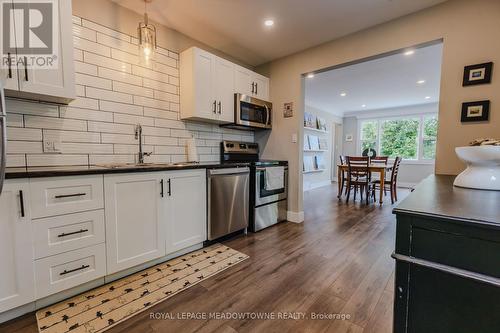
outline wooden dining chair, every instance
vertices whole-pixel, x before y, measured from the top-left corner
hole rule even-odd
[[[400,157],[396,157],[392,170],[390,180],[384,180],[384,193],[386,193],[387,188],[390,192],[391,196],[391,203],[394,204],[397,200],[397,179],[400,165],[402,158]],[[377,189],[380,189],[380,180],[372,180],[371,193],[374,199],[375,198]]]
[[[341,178],[340,191],[338,195],[339,198],[339,200],[344,192],[344,188],[346,183],[346,171],[342,170],[344,169],[339,168],[338,171],[339,172],[341,173]],[[340,155],[340,164],[342,165],[346,165],[347,163],[346,156],[342,155]],[[347,189],[345,189],[345,194],[347,194]]]
[[[382,165],[387,166],[389,158],[388,156],[377,156],[370,158],[370,164],[377,165]],[[372,173],[371,179],[372,181],[376,180],[380,180],[380,174],[378,173],[374,173],[373,175]],[[387,195],[387,192],[385,186],[384,187],[384,195]]]
[[[346,184],[347,188],[347,197],[346,202],[349,202],[350,194],[352,189],[354,189],[354,200],[356,200],[356,194],[358,189],[360,190],[361,200],[363,202],[363,192],[365,195],[367,205],[369,200],[370,186],[369,157],[358,157],[346,156],[348,168]]]

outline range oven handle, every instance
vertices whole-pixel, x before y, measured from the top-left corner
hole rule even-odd
[[[208,170],[209,177],[210,176],[226,175],[243,174],[248,174],[251,170],[247,167],[242,167],[240,168],[230,168],[212,169]]]
[[[265,171],[266,169],[266,167],[258,167],[257,166],[256,171]],[[288,166],[284,166],[285,171],[288,171]],[[280,165],[271,165],[268,167],[275,167]]]

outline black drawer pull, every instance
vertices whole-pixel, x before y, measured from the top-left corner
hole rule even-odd
[[[59,274],[62,275],[60,276],[64,275],[77,271],[85,269],[90,267],[90,265],[82,265],[81,267],[69,270],[65,270]]]
[[[74,194],[60,195],[57,195],[53,198],[59,199],[63,198],[76,197],[84,196],[87,194],[85,193],[78,193]]]
[[[21,213],[21,217],[25,217],[24,199],[23,195],[23,191],[21,189],[19,192],[20,205]]]
[[[76,234],[83,233],[88,231],[88,229],[81,229],[78,231],[76,231],[68,233],[63,233],[58,235],[57,237],[63,237]]]
[[[164,181],[162,178],[160,182],[161,188],[161,190],[160,194],[163,199],[164,195]]]
[[[168,182],[168,196],[171,196],[172,195],[171,186],[171,179],[169,179]]]

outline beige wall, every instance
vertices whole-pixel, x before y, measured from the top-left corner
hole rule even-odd
[[[338,65],[443,38],[443,58],[439,116],[440,120],[437,151],[436,174],[458,174],[465,166],[455,157],[454,147],[465,145],[473,138],[487,136],[500,136],[500,115],[495,108],[500,101],[500,80],[494,72],[492,84],[465,88],[461,84],[464,66],[489,61],[496,62],[496,67],[500,66],[500,43],[498,43],[498,34],[500,30],[500,0],[451,0],[443,4],[310,49],[272,62],[259,68],[262,73],[270,75],[270,95],[277,111],[274,119],[273,130],[269,137],[258,140],[267,145],[263,149],[265,156],[285,158],[290,161],[290,187],[289,210],[296,212],[302,211],[302,176],[301,171],[302,151],[303,81],[301,74]],[[490,99],[492,108],[489,123],[461,125],[460,120],[461,102]],[[284,119],[281,110],[283,102],[295,102],[295,118]],[[293,133],[298,134],[298,143],[292,143],[290,138]]]
[[[142,16],[109,0],[72,0],[73,14],[110,28],[132,36],[136,36],[138,23],[143,20]],[[252,69],[252,67],[248,65],[201,42],[193,39],[177,31],[157,23],[153,22],[157,30],[157,41],[158,45],[166,49],[179,53],[190,47],[195,46],[199,47],[246,67]]]

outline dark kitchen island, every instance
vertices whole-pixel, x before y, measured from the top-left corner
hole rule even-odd
[[[454,176],[430,176],[417,186],[415,190],[393,210],[397,217],[396,245],[393,256],[396,260],[394,313],[394,332],[437,333],[479,333],[500,332],[500,192],[466,189],[453,187]]]

